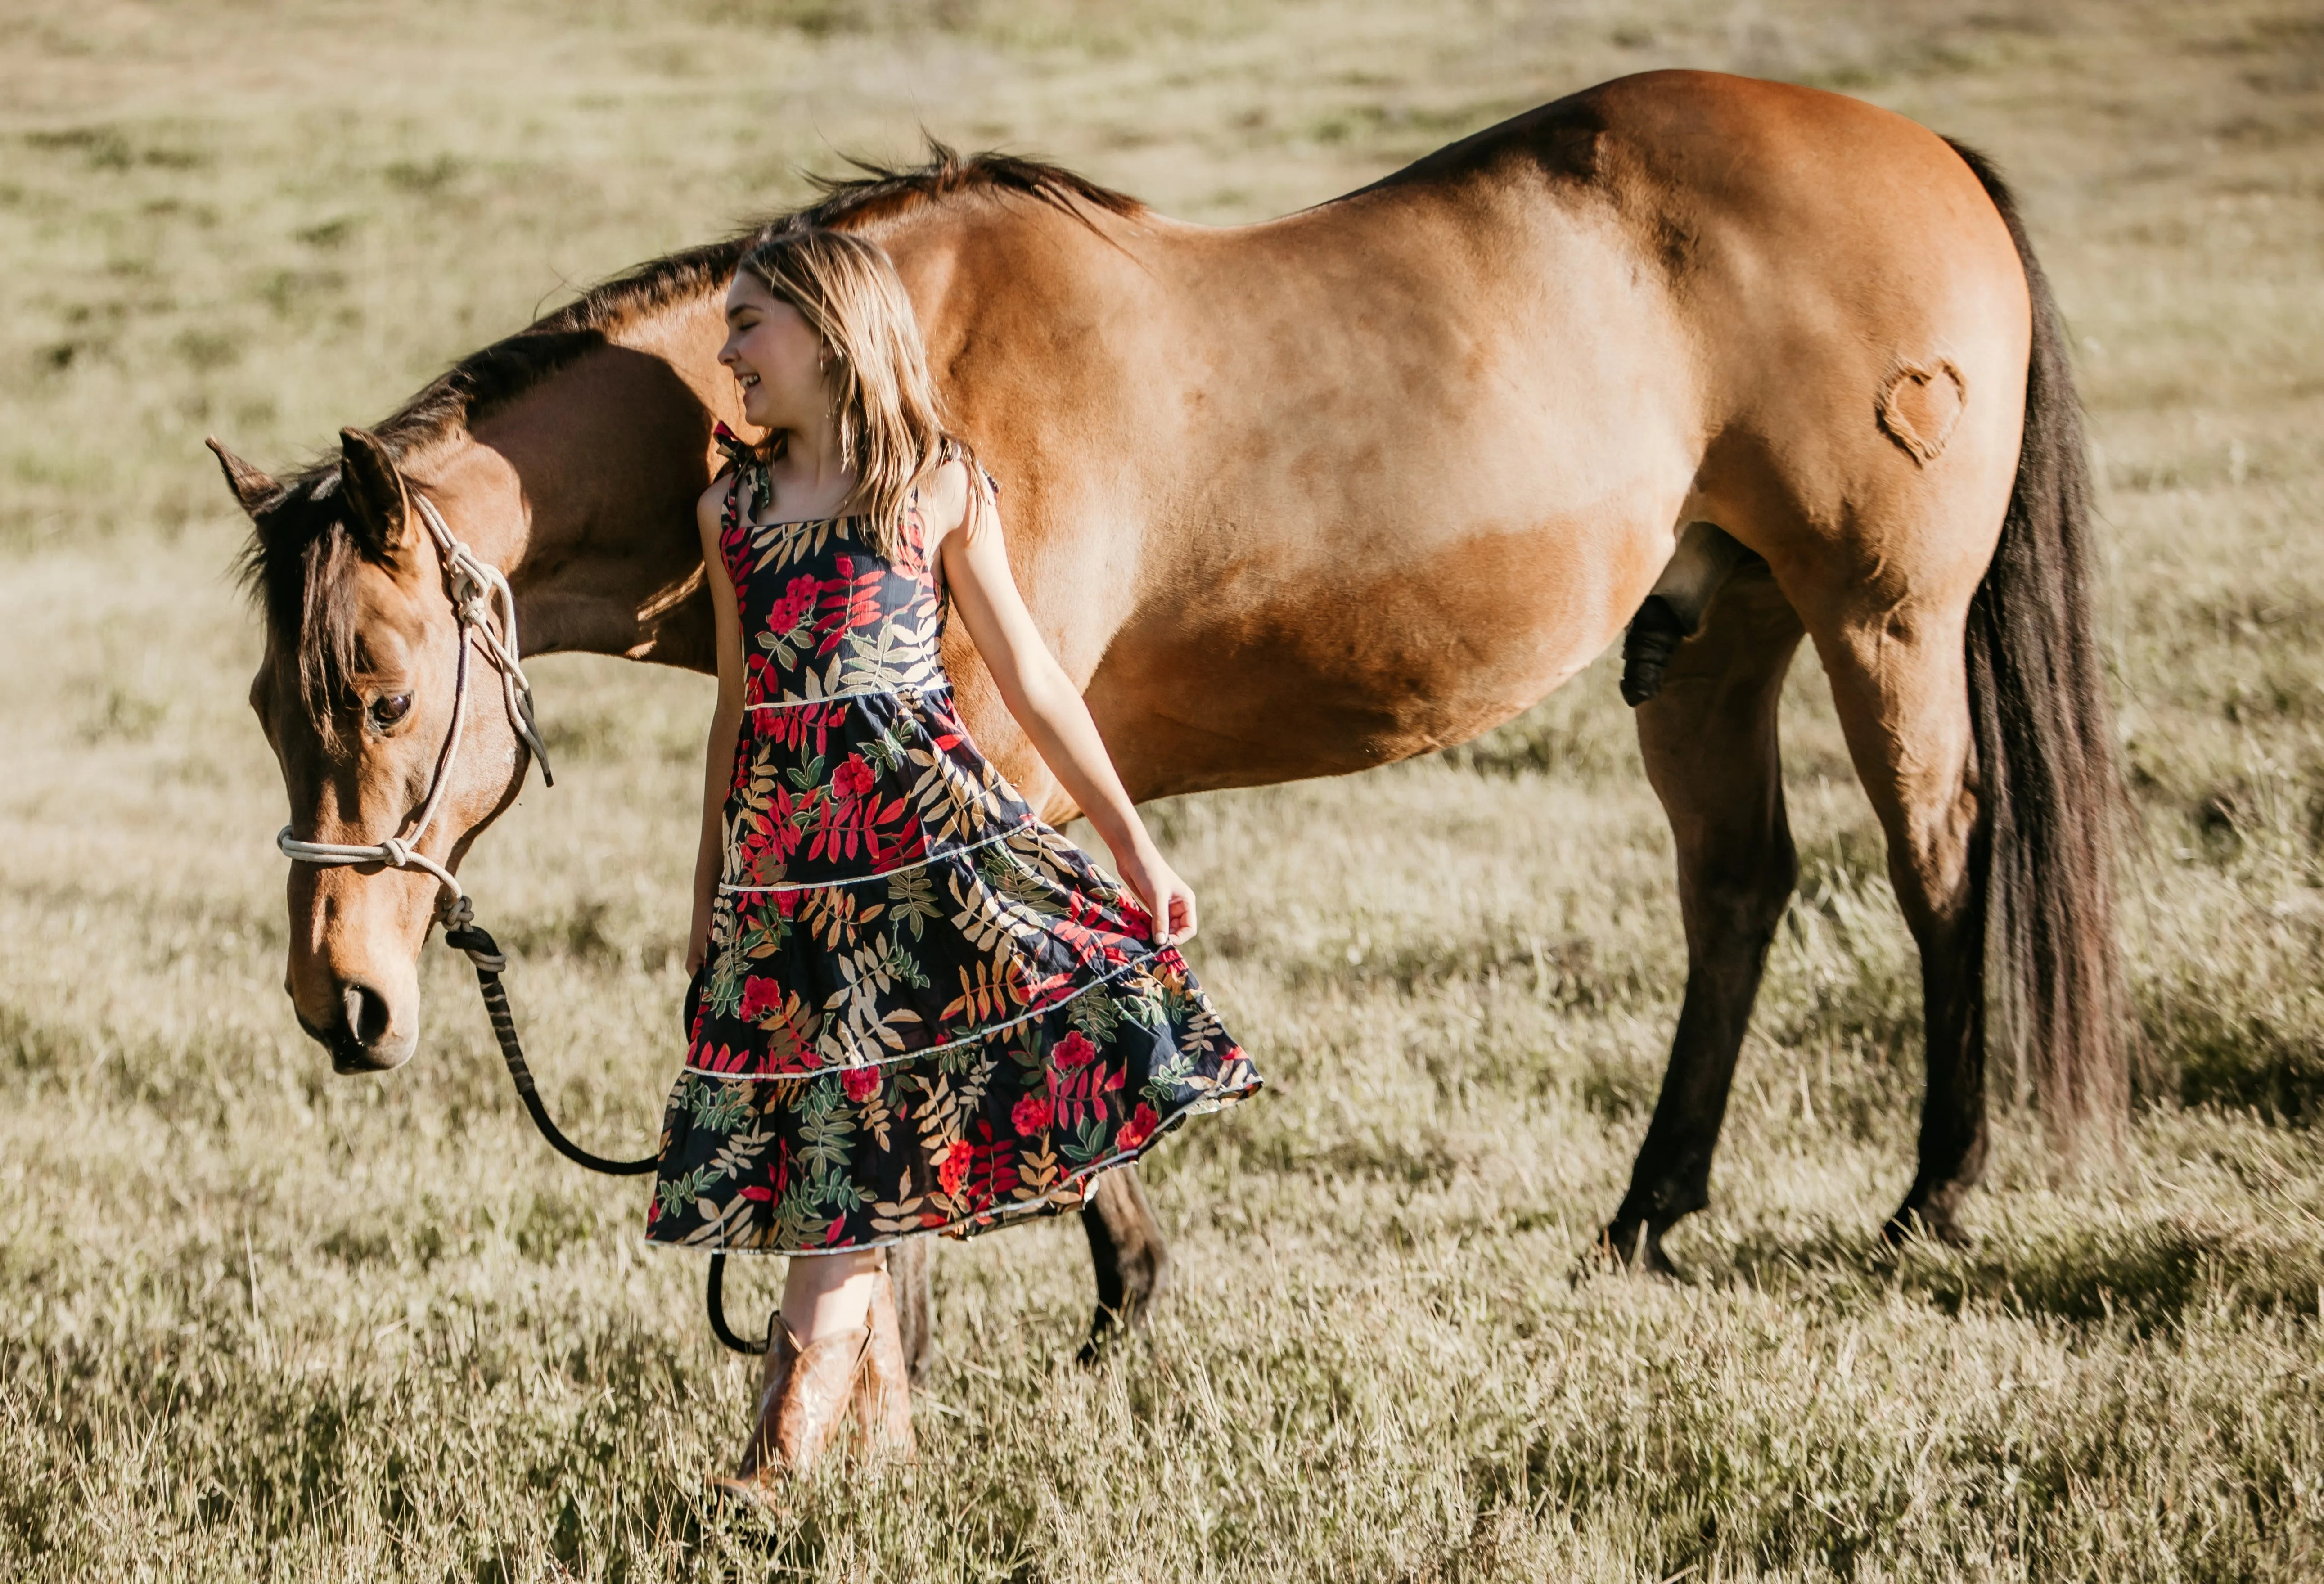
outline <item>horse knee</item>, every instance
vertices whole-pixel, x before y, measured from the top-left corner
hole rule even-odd
[[[1888,874],[1909,925],[1924,941],[1931,929],[1941,930],[1962,921],[1977,898],[1976,852],[1981,838],[1982,805],[1976,790],[1965,778],[1945,792],[1932,794],[1898,810],[1888,841]]]
[[[1696,865],[1682,895],[1691,931],[1711,941],[1748,943],[1755,952],[1764,951],[1781,922],[1798,881],[1797,853],[1788,832],[1780,823],[1757,842],[1738,841]]]

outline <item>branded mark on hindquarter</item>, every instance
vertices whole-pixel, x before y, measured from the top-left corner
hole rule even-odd
[[[1949,359],[1938,359],[1932,366],[1911,363],[1901,364],[1887,378],[1877,401],[1879,427],[1920,465],[1924,465],[1940,455],[1958,424],[1966,404],[1966,382],[1956,364]]]

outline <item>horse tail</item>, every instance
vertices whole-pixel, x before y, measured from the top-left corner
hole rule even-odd
[[[2056,303],[2007,188],[1984,156],[1953,143],[2006,224],[2022,262],[2032,304],[2032,336],[2020,461],[1995,556],[1969,608],[1966,654],[1978,784],[1986,824],[1983,881],[1987,923],[1988,1001],[2015,1054],[2018,1092],[2036,1095],[2056,1141],[2069,1148],[2095,1125],[2110,1132],[2127,1108],[2129,1083],[2124,979],[2116,939],[2116,837],[2123,804],[2091,594],[2090,480],[2081,419]]]

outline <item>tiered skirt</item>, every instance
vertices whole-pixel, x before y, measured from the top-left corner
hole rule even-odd
[[[941,686],[753,708],[746,717],[725,816],[725,861],[708,960],[687,990],[687,1061],[669,1101],[648,1238],[699,1248],[797,1252],[873,1247],[921,1231],[967,1234],[1010,1220],[1081,1205],[1098,1173],[1137,1159],[1185,1118],[1244,1098],[1261,1083],[1175,947],[1156,948],[1145,910],[1033,812],[975,751]]]

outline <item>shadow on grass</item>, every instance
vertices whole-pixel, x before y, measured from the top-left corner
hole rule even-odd
[[[2260,1013],[2238,1014],[2205,998],[2173,996],[2167,1004],[2142,1008],[2141,1028],[2163,1071],[2156,1086],[2188,1106],[2209,1105],[2253,1112],[2272,1123],[2312,1127],[2324,1119],[2324,1040]]]
[[[2084,1325],[2126,1323],[2140,1337],[2172,1331],[2192,1311],[2219,1306],[2242,1314],[2310,1311],[2324,1290],[2324,1250],[2264,1239],[2247,1228],[2230,1229],[2173,1217],[2094,1227],[2080,1234],[2006,1242],[1992,1238],[1962,1251],[1920,1240],[1892,1248],[1874,1230],[1827,1231],[1805,1238],[1759,1234],[1743,1239],[1731,1251],[1732,1279],[1772,1294],[1855,1288],[1866,1300],[1890,1290],[1915,1295],[1951,1315],[1980,1308]]]

